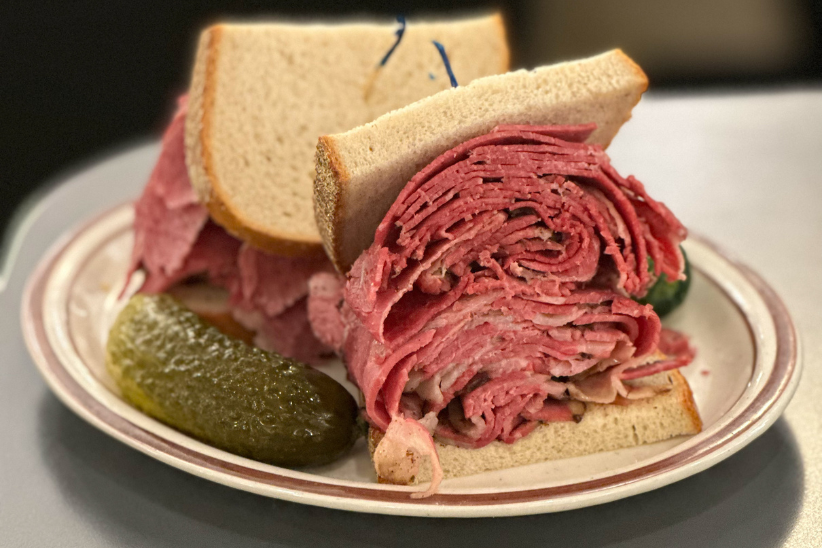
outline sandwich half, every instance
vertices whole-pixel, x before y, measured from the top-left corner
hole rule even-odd
[[[442,478],[635,445],[698,432],[702,427],[689,386],[677,369],[690,363],[695,353],[686,336],[663,328],[654,307],[638,302],[663,273],[669,281],[685,279],[685,260],[679,246],[688,233],[666,205],[654,200],[636,178],[619,175],[604,151],[648,85],[642,70],[619,50],[581,61],[486,78],[429,97],[348,132],[321,137],[317,147],[316,212],[326,248],[343,277],[329,273],[318,274],[310,281],[309,318],[318,336],[344,356],[350,375],[362,391],[375,470],[382,481],[404,484],[431,480],[425,495],[433,494]]]
[[[352,129],[379,116],[447,88],[450,82],[431,40],[442,42],[457,67],[457,76],[466,83],[483,76],[504,73],[509,69],[509,57],[503,21],[498,14],[481,17],[433,22],[410,21],[388,61],[380,67],[380,60],[396,41],[395,25],[366,23],[332,24],[224,24],[208,28],[201,36],[193,72],[186,123],[186,159],[193,188],[213,219],[234,235],[263,250],[279,254],[300,255],[321,252],[321,240],[313,218],[314,150],[318,136]]]
[[[183,97],[163,140],[160,156],[144,192],[136,204],[131,272],[142,270],[144,277],[139,290],[151,293],[173,291],[190,306],[230,332],[254,341],[258,346],[310,362],[329,350],[315,338],[308,324],[306,306],[307,280],[313,273],[332,269],[322,250],[312,208],[313,156],[318,135],[350,129],[382,114],[447,88],[449,83],[432,40],[440,40],[458,60],[464,81],[508,70],[508,52],[501,17],[491,16],[435,22],[410,22],[400,37],[392,23],[303,24],[271,23],[216,25],[202,32],[188,95]],[[388,50],[394,53],[381,64]]]

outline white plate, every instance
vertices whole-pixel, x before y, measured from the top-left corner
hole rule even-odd
[[[428,499],[410,499],[407,488],[377,484],[362,439],[349,455],[331,466],[295,471],[254,462],[213,448],[188,437],[140,413],[123,400],[105,371],[103,359],[107,330],[118,310],[118,298],[131,250],[133,212],[127,204],[107,212],[57,244],[31,276],[23,299],[22,320],[27,345],[40,371],[57,396],[88,422],[132,447],[180,469],[223,484],[263,495],[309,504],[356,511],[419,516],[504,516],[559,511],[607,502],[661,487],[703,470],[733,454],[756,438],[778,418],[794,393],[800,376],[796,335],[790,317],[778,297],[755,273],[727,258],[707,241],[691,237],[685,245],[694,270],[691,292],[685,304],[665,321],[666,325],[689,334],[699,351],[695,362],[683,370],[693,390],[705,428],[701,434],[640,447],[544,463],[444,481],[439,494]],[[345,383],[343,364],[332,361],[324,370]]]

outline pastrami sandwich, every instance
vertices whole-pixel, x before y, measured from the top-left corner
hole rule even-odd
[[[470,19],[403,25],[399,33],[392,24],[235,24],[210,27],[201,35],[189,94],[180,99],[178,109],[163,139],[161,155],[135,210],[135,238],[131,269],[144,271],[141,292],[171,292],[227,330],[287,356],[310,361],[328,349],[313,337],[306,315],[307,279],[316,272],[330,269],[313,216],[312,195],[315,144],[319,135],[347,130],[387,112],[447,88],[450,84],[431,40],[443,41],[460,64],[461,76],[467,81],[508,70],[508,52],[501,18],[497,15]],[[192,289],[192,280],[204,282]]]
[[[661,276],[682,281],[686,264],[679,246],[687,231],[666,206],[654,200],[636,178],[619,175],[604,151],[648,86],[642,70],[619,50],[585,60],[484,78],[431,96],[345,133],[324,136],[318,142],[314,208],[327,253],[344,278],[330,273],[316,274],[310,281],[309,316],[318,337],[343,355],[351,377],[362,391],[373,461],[380,481],[405,484],[431,481],[424,495],[434,493],[440,479],[652,442],[700,431],[702,425],[687,382],[677,370],[694,358],[686,336],[664,329],[652,305],[637,302]]]

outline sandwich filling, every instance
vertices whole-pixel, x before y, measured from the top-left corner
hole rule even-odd
[[[688,232],[665,205],[652,199],[637,179],[618,175],[601,146],[584,144],[595,124],[568,126],[502,126],[443,153],[410,180],[379,225],[372,245],[358,257],[344,281],[323,273],[312,278],[309,315],[317,335],[344,355],[350,375],[363,393],[367,419],[386,434],[381,444],[398,444],[396,432],[410,432],[406,421],[417,421],[438,441],[476,449],[497,440],[512,444],[543,422],[581,420],[585,402],[614,403],[653,396],[658,388],[633,386],[631,380],[688,364],[694,356],[686,336],[663,329],[653,307],[637,303],[663,272],[669,280],[684,279],[684,259],[678,247]],[[433,445],[399,440],[400,444],[431,456],[436,473],[436,451],[426,449]],[[394,454],[387,447],[375,453],[375,465],[380,469],[379,455]]]
[[[186,165],[184,136],[187,98],[182,96],[172,122],[163,136],[161,153],[142,195],[135,204],[134,243],[129,276],[141,268],[146,275],[140,291],[146,293],[159,293],[195,278],[226,289],[231,314],[238,323],[256,333],[255,344],[267,350],[274,350],[286,356],[311,362],[330,349],[316,339],[309,325],[307,311],[308,279],[314,273],[330,270],[331,266],[325,257],[286,257],[269,254],[252,247],[231,235],[210,219],[207,209],[199,203],[190,182]]]

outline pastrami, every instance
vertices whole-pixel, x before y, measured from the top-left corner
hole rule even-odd
[[[209,283],[229,289],[233,316],[245,327],[256,332],[255,344],[267,350],[274,350],[288,357],[314,362],[330,349],[314,337],[308,318],[307,301],[309,277],[316,272],[330,271],[331,265],[325,257],[283,257],[262,252],[240,241],[210,219],[207,209],[199,203],[191,185],[185,161],[184,135],[187,100],[185,96],[178,101],[178,109],[163,137],[160,155],[143,193],[135,204],[134,239],[129,277],[139,268],[146,274],[140,292],[159,293],[194,276],[205,277]]]
[[[384,432],[397,422],[435,416],[432,432],[441,441],[477,448],[496,440],[510,443],[529,433],[540,422],[574,420],[573,401],[607,402],[651,396],[653,391],[622,382],[689,363],[694,354],[686,339],[665,332],[653,307],[636,303],[663,272],[671,280],[684,278],[684,260],[678,249],[687,232],[665,205],[652,199],[638,180],[617,174],[601,147],[583,143],[595,128],[593,124],[574,126],[500,126],[439,156],[409,181],[379,225],[372,246],[361,254],[347,275],[342,300],[332,281],[318,278],[314,329],[320,337],[342,348],[350,374],[363,392],[368,420]],[[651,359],[659,349],[672,354],[664,360]]]

